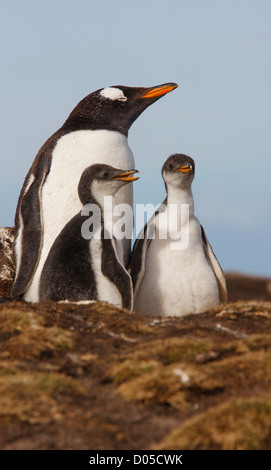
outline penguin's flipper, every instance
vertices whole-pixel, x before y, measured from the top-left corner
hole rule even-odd
[[[220,302],[222,303],[226,303],[228,298],[227,291],[227,289],[225,277],[222,269],[214,253],[210,244],[209,243],[204,230],[202,226],[201,225],[201,230],[202,234],[203,244],[205,255],[213,270],[218,283],[220,298]]]
[[[145,273],[145,262],[148,248],[151,242],[155,235],[156,220],[156,216],[161,212],[165,211],[165,200],[158,208],[140,232],[134,244],[128,269],[132,279],[134,292],[134,298],[135,298]]]
[[[127,309],[131,311],[133,306],[133,287],[132,280],[130,275],[123,266],[118,259],[116,247],[115,240],[109,236],[105,236],[106,230],[104,229],[102,233],[102,246],[103,244],[101,266],[103,275],[107,277],[116,287],[121,295],[122,301],[122,306]]]
[[[43,228],[42,227],[41,204],[41,195],[44,182],[49,170],[49,164],[39,164],[42,163],[38,161],[33,164],[32,168],[26,178],[20,196],[16,213],[14,252],[16,264],[16,278],[11,293],[12,297],[17,297],[23,294],[26,290],[34,274],[39,260],[41,248]]]
[[[134,298],[138,290],[144,275],[145,271],[145,262],[146,254],[149,242],[147,235],[147,223],[139,234],[134,244],[132,251],[130,262],[128,267],[128,271],[130,274],[132,279],[134,294]]]

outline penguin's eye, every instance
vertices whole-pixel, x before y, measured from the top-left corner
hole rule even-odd
[[[102,178],[106,178],[105,179],[109,177],[109,173],[108,172],[104,172],[102,176],[104,177]]]
[[[171,170],[172,170],[174,166],[171,162],[168,166],[168,169]]]

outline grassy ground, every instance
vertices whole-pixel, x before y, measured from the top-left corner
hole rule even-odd
[[[219,307],[203,314],[177,318],[162,319],[136,315],[99,303],[87,305],[65,304],[48,302],[34,305],[5,300],[0,303],[0,449],[211,449],[269,449],[271,444],[271,303],[258,301],[238,302]]]
[[[119,450],[132,449],[271,449],[271,280],[233,274],[227,275],[230,302],[199,315],[192,315],[182,318],[170,317],[165,319],[133,314],[102,303],[81,304],[48,302],[33,305],[11,300],[9,296],[13,276],[12,265],[7,255],[9,249],[8,238],[2,237],[4,249],[0,254],[0,294],[0,449],[60,449]]]

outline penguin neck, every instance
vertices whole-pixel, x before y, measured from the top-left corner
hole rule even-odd
[[[106,219],[107,216],[110,216],[112,219],[112,213],[117,203],[117,201],[115,195],[109,194],[109,195],[98,192],[94,196],[92,192],[88,197],[87,201],[82,200],[80,201],[84,204],[82,205],[89,204],[93,204],[99,207],[99,208],[101,212],[101,216],[102,222]]]
[[[123,266],[125,265],[124,258],[123,239],[117,239],[114,234],[114,224],[118,219],[118,217],[114,216],[114,208],[118,203],[117,198],[113,195],[104,195],[100,197],[98,201],[93,199],[93,203],[98,205],[100,209],[101,213],[101,228],[102,232],[101,232],[102,237],[108,238],[109,237],[117,258]]]
[[[128,138],[128,129],[119,125],[112,123],[112,125],[109,124],[102,126],[99,122],[91,121],[88,117],[79,115],[75,115],[68,118],[68,119],[59,130],[66,133],[84,130],[101,131],[99,130],[111,131],[119,133]]]
[[[176,205],[177,207],[178,213],[180,209],[182,204],[188,204],[189,206],[189,217],[191,218],[194,214],[194,201],[192,193],[191,186],[188,188],[179,188],[171,185],[167,187],[167,205]]]

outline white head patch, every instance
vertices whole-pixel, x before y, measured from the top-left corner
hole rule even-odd
[[[127,97],[124,95],[123,91],[117,88],[112,87],[108,87],[101,90],[100,94],[105,98],[109,99],[113,101],[117,100],[122,101],[127,101]]]

